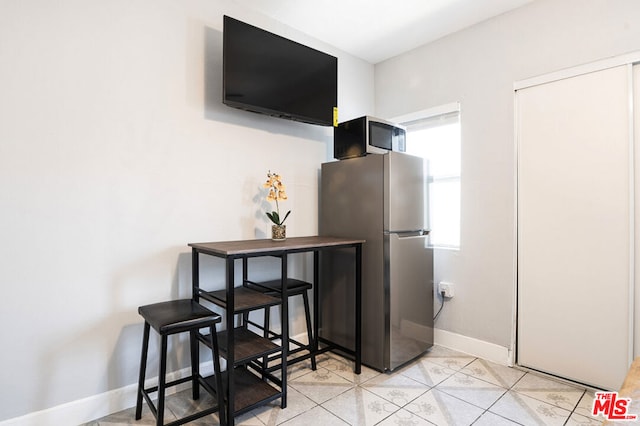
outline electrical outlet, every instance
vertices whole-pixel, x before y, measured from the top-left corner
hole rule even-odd
[[[440,294],[444,293],[444,297],[451,298],[455,297],[454,296],[454,284],[452,283],[444,282],[440,282],[438,288]]]

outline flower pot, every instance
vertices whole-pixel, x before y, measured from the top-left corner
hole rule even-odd
[[[286,238],[286,225],[272,225],[272,240],[275,241],[284,241]]]

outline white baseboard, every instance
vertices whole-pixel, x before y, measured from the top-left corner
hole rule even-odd
[[[22,416],[0,422],[0,426],[33,426],[44,425],[42,426],[55,425],[72,424],[76,425],[88,422],[135,405],[137,385],[130,385],[122,388],[63,404],[47,409],[35,412]]]
[[[124,387],[67,403],[0,422],[0,426],[43,426],[76,425],[86,423],[123,410],[135,406],[136,400],[137,384],[131,384]],[[167,382],[189,376],[191,369],[187,367],[178,371],[167,374]],[[201,364],[201,374],[207,375],[212,373],[211,361]],[[167,396],[184,388],[189,388],[189,383],[167,389]],[[146,386],[154,386],[157,382],[157,378],[150,378]]]
[[[512,365],[512,362],[509,349],[505,347],[484,341],[443,330],[436,328],[434,330],[434,341],[435,345],[446,347],[457,351],[462,352],[502,365]]]

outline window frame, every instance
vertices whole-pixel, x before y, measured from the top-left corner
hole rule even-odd
[[[426,120],[440,116],[444,116],[453,114],[457,114],[457,121],[461,127],[461,111],[460,102],[453,102],[432,108],[421,110],[411,113],[395,117],[390,120],[401,124],[414,122],[422,120]],[[462,169],[458,175],[447,175],[435,176],[429,175],[426,180],[427,185],[439,182],[455,181],[459,182],[460,188],[459,196],[461,199],[462,173]],[[461,229],[461,216],[458,225],[458,230],[459,236],[457,245],[441,244],[432,244],[430,241],[430,246],[434,248],[447,250],[458,251],[461,249],[462,240]],[[429,204],[431,200],[426,200],[425,207],[430,208]],[[462,146],[462,129],[460,129],[460,143]],[[461,200],[460,198],[460,217],[461,215]],[[431,220],[430,214],[429,212],[429,220]]]

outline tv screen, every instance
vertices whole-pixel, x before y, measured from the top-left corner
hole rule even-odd
[[[315,124],[328,126],[333,125],[334,109],[337,105],[337,58],[224,15],[223,44],[223,102],[229,106],[289,119]]]

